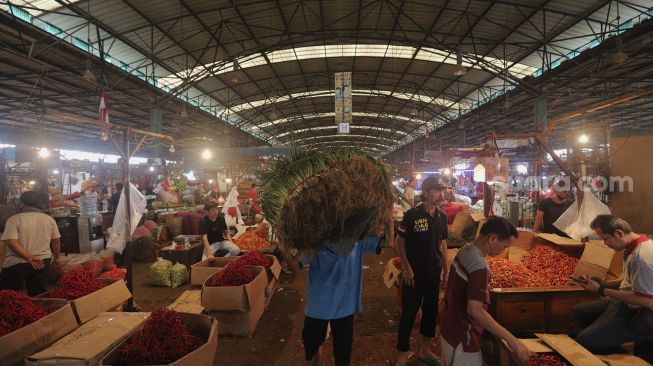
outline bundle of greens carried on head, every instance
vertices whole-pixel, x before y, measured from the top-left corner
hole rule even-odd
[[[391,182],[390,174],[386,166],[372,157],[358,150],[350,149],[339,149],[327,151],[315,151],[293,150],[287,155],[271,160],[268,169],[260,172],[261,184],[261,203],[267,218],[275,229],[281,246],[298,250],[298,258],[312,257],[323,244],[332,250],[342,255],[349,254],[357,240],[366,234],[377,235],[387,222],[390,216],[396,190]]]

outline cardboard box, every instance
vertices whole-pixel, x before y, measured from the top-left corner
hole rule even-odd
[[[240,257],[220,257],[204,260],[195,264],[190,267],[190,281],[192,286],[202,286],[207,278],[218,272],[219,270],[223,268],[231,261]],[[266,269],[269,284],[273,279],[278,280],[282,269],[281,265],[275,256],[267,254],[265,256],[271,259],[273,262],[270,268]]]
[[[467,206],[462,211],[457,214],[450,228],[449,233],[459,238],[461,238],[464,230],[469,227],[486,219],[483,213],[472,213],[468,206],[464,205]]]
[[[560,236],[555,234],[544,233],[540,233],[535,236],[542,239],[545,242],[553,244],[560,246],[571,247],[582,247],[586,244],[578,240],[573,239]]]
[[[58,365],[75,366],[98,365],[102,357],[138,328],[149,315],[149,313],[138,313],[108,312],[99,315],[81,326],[46,349],[32,355],[25,360],[26,365]]]
[[[204,307],[201,306],[201,290],[188,290],[183,293],[169,306],[166,308],[174,310],[178,312],[196,314],[200,314],[204,311]]]
[[[201,305],[208,311],[237,311],[244,312],[250,310],[259,297],[264,297],[265,291],[267,284],[267,276],[264,267],[249,267],[256,274],[254,280],[245,285],[239,286],[230,286],[214,287],[208,286],[215,274],[206,279],[201,292]]]
[[[75,300],[72,300],[73,308],[78,319],[81,325],[94,318],[101,313],[116,308],[132,297],[125,283],[122,279],[96,279],[99,281],[106,282],[107,286],[90,294]]]
[[[184,322],[189,328],[192,334],[200,338],[204,343],[195,350],[178,360],[167,365],[178,366],[189,366],[212,365],[214,360],[218,342],[218,321],[208,316],[199,314],[190,314],[182,313],[181,315]],[[101,360],[100,365],[104,366],[109,365],[120,365],[120,349],[123,343],[129,340],[128,337],[114,348]]]
[[[399,286],[402,280],[401,275],[402,271],[397,268],[392,261],[396,258],[391,258],[388,262],[385,270],[383,275],[383,279],[385,284],[387,288],[391,288],[393,286]]]
[[[38,299],[34,298],[33,302],[58,308],[57,310],[33,323],[0,337],[0,358],[2,365],[12,365],[16,363],[21,363],[29,355],[48,346],[78,327],[78,323],[71,305],[68,301],[59,299]]]
[[[529,349],[536,353],[556,353],[562,357],[574,366],[595,366],[604,364],[599,358],[580,345],[567,335],[563,334],[548,334],[536,333],[535,336],[539,339],[528,339],[522,340]],[[501,361],[501,365],[511,365],[524,366],[525,364],[518,360],[504,341],[501,341],[502,345]]]
[[[623,270],[623,251],[617,252],[599,241],[592,241],[587,243],[580,260],[575,270],[574,275],[576,278],[582,275],[589,276],[595,276],[606,279],[609,272],[616,278],[620,277]]]
[[[608,365],[611,366],[650,366],[650,364],[644,360],[638,357],[633,355],[621,354],[615,354],[613,355],[603,355],[598,357]]]
[[[265,298],[264,294],[261,294],[250,303],[249,310],[245,311],[206,311],[206,313],[216,319],[220,323],[219,334],[221,336],[228,336],[251,337],[256,329],[257,325],[263,314],[265,307]]]

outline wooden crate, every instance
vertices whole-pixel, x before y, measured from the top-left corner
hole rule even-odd
[[[581,329],[575,320],[571,309],[578,304],[599,299],[598,295],[592,294],[578,287],[560,287],[558,288],[504,288],[491,290],[491,302],[488,310],[495,320],[516,336],[527,337],[535,333],[561,333],[573,335],[577,334]]]

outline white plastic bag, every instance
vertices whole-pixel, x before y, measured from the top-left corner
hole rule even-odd
[[[117,253],[122,254],[126,244],[128,236],[126,232],[126,207],[125,194],[123,190],[116,210],[112,227],[111,234],[108,240],[107,248]],[[130,194],[130,230],[129,237],[137,227],[141,218],[146,211],[146,207],[147,203],[145,198],[132,183],[129,184]]]
[[[226,200],[222,211],[225,215],[225,220],[228,226],[234,226],[239,223],[243,223],[242,217],[238,205],[238,198],[239,194],[237,188],[235,187],[231,189],[231,190]]]
[[[584,196],[579,210],[578,201],[574,202],[554,223],[553,225],[571,237],[576,240],[592,235],[594,232],[590,227],[591,222],[599,215],[606,214],[610,214],[609,208],[604,204],[589,190],[584,190]]]

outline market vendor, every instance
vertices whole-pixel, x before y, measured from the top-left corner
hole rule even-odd
[[[124,186],[123,183],[116,183],[115,187],[116,191],[111,197],[110,196],[109,202],[111,209],[111,210],[115,212],[118,206],[122,192]]]
[[[591,227],[607,246],[617,251],[624,251],[624,268],[623,279],[608,282],[596,277],[589,278],[582,276],[579,285],[589,291],[600,295],[603,299],[575,306],[572,313],[584,328],[578,335],[576,341],[595,354],[605,354],[623,352],[621,345],[627,342],[653,339],[653,241],[646,236],[635,233],[627,222],[621,218],[610,215],[599,215],[591,222]]]
[[[29,296],[36,296],[46,291],[46,275],[52,261],[56,261],[60,254],[60,236],[55,220],[41,211],[41,193],[33,191],[23,192],[19,199],[19,206],[21,213],[12,216],[7,220],[2,238],[7,247],[6,256],[0,276],[0,289],[9,289],[21,291],[26,284]]]
[[[563,180],[558,180],[554,185],[554,189],[555,193],[552,196],[541,201],[538,207],[534,222],[533,231],[537,233],[541,232],[544,233],[556,234],[563,237],[568,237],[568,235],[553,225],[564,212],[570,207],[573,202],[570,197],[570,186]]]
[[[345,256],[338,254],[327,246],[322,246],[317,254],[313,257],[299,262],[289,253],[282,250],[283,255],[286,259],[289,266],[295,271],[304,266],[309,266],[309,270],[307,290],[307,303],[302,338],[307,362],[311,365],[321,365],[321,347],[325,340],[328,326],[330,326],[333,339],[333,349],[335,361],[335,366],[349,366],[351,358],[353,339],[354,313],[362,313],[362,275],[363,253],[380,253],[383,237],[370,236],[362,239],[355,243],[351,253]],[[391,218],[388,224],[390,241],[395,236]]]
[[[484,256],[498,256],[511,245],[513,238],[518,238],[518,233],[515,227],[505,218],[493,216],[482,226],[479,237],[473,242],[461,248],[452,263],[452,270],[448,279],[446,292],[442,304],[438,320],[441,334],[441,348],[444,361],[446,366],[481,366],[483,362],[480,346],[480,338],[484,329],[506,342],[512,351],[525,363],[532,355],[524,344],[494,320],[487,311],[490,298],[489,290],[491,273]]]
[[[417,185],[417,180],[413,177],[409,177],[407,184],[406,182],[406,187],[403,193],[408,202],[403,201],[402,204],[404,213],[413,208],[415,196],[415,189]]]
[[[447,247],[446,240],[448,236],[447,216],[439,207],[443,202],[443,192],[446,188],[434,177],[427,177],[422,183],[422,192],[421,196],[422,204],[406,212],[398,230],[397,246],[400,255],[403,268],[403,284],[401,293],[402,303],[402,311],[399,325],[397,349],[400,351],[396,365],[403,366],[411,356],[409,344],[410,336],[417,313],[421,306],[422,312],[419,339],[420,349],[417,355],[421,360],[430,364],[439,364],[439,360],[430,348],[431,341],[435,335],[437,311],[437,302],[439,295],[441,276],[444,266],[444,278],[447,278],[447,268],[442,264],[446,263]]]
[[[214,253],[219,250],[226,250],[229,252],[224,256],[237,256],[240,252],[239,247],[234,243],[229,229],[226,223],[224,214],[220,213],[216,204],[212,202],[208,202],[204,208],[209,213],[200,222],[200,233],[204,247],[204,252],[203,259],[214,257]]]

